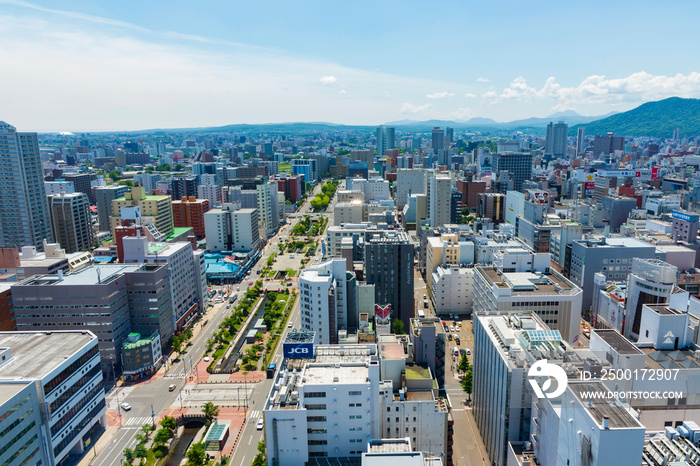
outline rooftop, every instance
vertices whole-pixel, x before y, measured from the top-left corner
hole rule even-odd
[[[597,329],[592,331],[620,354],[626,355],[635,354],[642,354],[642,352],[627,339],[615,330],[611,329]]]
[[[143,264],[103,264],[84,268],[70,273],[64,274],[61,280],[57,274],[40,275],[34,276],[20,283],[19,286],[28,285],[44,285],[67,286],[81,286],[102,284],[106,284],[122,276],[123,274],[136,271],[144,267]]]
[[[13,381],[0,381],[0,404],[8,400],[14,396],[33,382],[29,380],[19,381],[11,380]]]
[[[403,359],[405,356],[403,346],[401,343],[396,342],[394,343],[382,343],[379,345],[381,360],[394,360]]]
[[[308,365],[304,373],[305,384],[313,385],[316,384],[326,384],[330,385],[337,384],[360,384],[367,383],[369,375],[368,366],[364,363],[347,363],[345,364],[314,364]]]
[[[48,331],[30,332],[16,331],[14,332],[0,332],[0,347],[6,347],[11,349],[13,358],[0,369],[0,379],[15,378],[41,379],[63,363],[65,359],[70,357],[90,343],[98,341],[95,335],[87,331]]]
[[[431,379],[430,371],[428,367],[415,364],[406,365],[406,379]]]
[[[592,419],[602,428],[604,415],[609,418],[609,425],[610,429],[636,428],[645,429],[622,405],[603,399],[597,399],[593,400],[589,397],[585,397],[581,394],[593,392],[608,392],[608,390],[601,382],[589,383],[580,383],[569,381],[568,388],[580,402]]]

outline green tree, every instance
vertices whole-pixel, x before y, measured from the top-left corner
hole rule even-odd
[[[210,425],[214,419],[218,416],[219,412],[219,407],[213,404],[214,403],[210,401],[205,403],[202,407],[203,413],[208,425]]]
[[[264,458],[263,454],[260,454],[259,452],[259,454],[255,456],[253,461],[251,464],[251,466],[264,466],[265,462],[264,463]]]
[[[458,364],[458,370],[459,370],[466,373],[468,369],[470,369],[471,366],[467,357],[466,353],[463,353],[460,360]]]
[[[395,319],[392,323],[392,332],[397,335],[404,334],[405,334],[405,330],[403,321],[399,319]]]
[[[174,352],[180,353],[182,352],[183,342],[183,341],[182,337],[178,335],[178,336],[173,337],[172,346]]]
[[[164,416],[162,420],[161,419],[160,424],[163,428],[167,429],[172,432],[173,431],[177,428],[177,422],[174,417],[170,416]]]
[[[205,447],[203,442],[199,442],[192,445],[188,450],[186,456],[188,460],[187,465],[192,466],[203,466],[206,460],[206,456]]]
[[[148,437],[149,436],[151,432],[152,432],[157,428],[152,424],[146,424],[141,427],[142,432]]]
[[[122,173],[120,171],[116,170],[112,170],[108,173],[108,177],[112,179],[112,181],[116,182],[117,180],[121,178]]]
[[[258,452],[264,454],[265,454],[265,450],[266,448],[264,439],[258,442],[257,448]]]
[[[140,444],[135,447],[134,453],[137,458],[145,458],[147,455],[147,450],[144,444]]]
[[[470,396],[471,396],[473,387],[473,371],[472,367],[469,367],[465,373],[461,383],[463,390]]]
[[[141,445],[145,443],[147,439],[146,435],[142,434],[137,434],[136,433],[135,438],[140,446]]]
[[[131,449],[127,448],[123,450],[123,454],[127,462],[130,463],[134,460],[135,456],[134,451]]]
[[[161,428],[156,433],[154,437],[153,442],[155,446],[161,446],[165,444],[170,438],[171,436],[171,432],[170,430],[165,428]]]

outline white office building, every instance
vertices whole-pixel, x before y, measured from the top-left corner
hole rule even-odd
[[[451,207],[452,181],[451,177],[432,174],[428,178],[428,213],[432,227],[437,228],[450,223],[451,217]]]
[[[301,324],[301,331],[311,331],[316,332],[318,344],[325,344],[338,343],[338,330],[348,328],[348,306],[346,272],[346,259],[342,259],[332,259],[321,264],[316,268],[303,270],[299,277]]]
[[[69,331],[27,332],[0,332],[0,430],[2,437],[0,448],[0,461],[8,466],[43,465],[55,466],[64,460],[71,452],[82,453],[90,439],[90,430],[99,423],[106,428],[106,407],[97,336],[87,331]]]
[[[315,346],[315,356],[312,360],[298,359],[286,359],[264,406],[265,434],[268,465],[303,466],[311,459],[358,458],[366,451],[366,444],[372,439],[380,437],[381,400],[378,395],[380,386],[379,363],[374,345],[348,345],[344,346]]]
[[[221,204],[221,187],[215,184],[200,184],[197,189],[197,199],[205,199],[209,200],[210,206],[215,206]]]
[[[378,202],[380,201],[391,200],[389,181],[379,178],[372,178],[368,180],[360,178],[347,178],[346,185],[349,191],[362,192],[367,203],[374,201]]]
[[[431,289],[430,287],[431,298],[436,315],[441,316],[445,316],[449,314],[455,314],[461,316],[472,314],[474,287],[474,271],[473,267],[445,266],[440,265],[431,273]]]
[[[512,315],[524,312],[535,312],[550,328],[559,330],[566,341],[575,342],[578,338],[580,326],[582,290],[555,271],[548,274],[537,271],[533,272],[499,272],[496,268],[475,267],[473,312],[480,315],[508,314]]]
[[[397,169],[396,194],[396,204],[398,209],[402,210],[407,203],[409,195],[418,194],[427,194],[428,172],[424,169]]]
[[[206,283],[203,272],[203,251],[193,251],[191,243],[187,242],[167,243],[149,243],[146,237],[123,237],[124,263],[168,263],[173,322],[173,327],[177,330],[187,326],[190,321],[202,310],[203,298],[206,294]]]

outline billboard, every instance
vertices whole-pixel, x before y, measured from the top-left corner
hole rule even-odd
[[[140,206],[126,206],[120,208],[120,214],[122,220],[136,220],[141,218]]]
[[[304,358],[309,358],[313,357],[313,342],[303,343],[286,343],[286,341],[283,345],[283,354],[285,358],[295,359]]]
[[[673,211],[672,213],[672,217],[675,218],[689,222],[695,222],[699,221],[700,217],[700,216],[679,211]]]
[[[548,202],[548,192],[539,190],[526,190],[525,196],[525,200],[532,203],[545,204]]]

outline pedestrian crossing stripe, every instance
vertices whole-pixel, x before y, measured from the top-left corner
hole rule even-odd
[[[254,410],[250,412],[250,416],[251,420],[253,418],[257,419],[260,415],[261,413],[262,412],[258,410]]]
[[[123,425],[128,426],[139,425],[143,425],[152,423],[153,421],[151,417],[132,417],[124,421]]]

